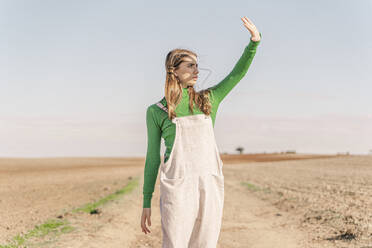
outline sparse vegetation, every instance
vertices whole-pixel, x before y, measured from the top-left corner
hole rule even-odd
[[[0,245],[0,248],[9,248],[28,247],[26,244],[27,241],[32,238],[41,238],[48,235],[50,239],[54,239],[60,235],[64,233],[67,233],[73,231],[74,229],[69,223],[67,220],[49,219],[44,223],[39,225],[34,226],[36,227],[35,228],[29,231],[24,235],[16,235],[13,239],[10,244],[4,245]]]
[[[23,235],[16,235],[13,239],[10,244],[0,245],[0,248],[11,248],[28,247],[28,242],[34,243],[31,245],[39,247],[38,243],[36,244],[30,240],[38,240],[48,236],[48,242],[53,242],[59,235],[73,231],[75,228],[65,219],[61,220],[63,217],[63,215],[59,215],[56,219],[48,219],[45,223],[35,226],[35,228],[29,231]],[[86,212],[92,214],[97,214],[101,213],[101,210],[97,209],[98,206],[102,206],[108,202],[113,200],[124,194],[131,192],[134,188],[138,186],[138,177],[134,181],[131,176],[129,183],[123,188],[93,203],[89,203],[81,207],[72,210],[71,213],[75,213],[81,211]]]
[[[103,205],[109,201],[111,201],[117,198],[121,195],[125,194],[131,191],[137,186],[138,186],[138,179],[134,180],[130,180],[128,184],[123,188],[95,202],[91,203],[89,203],[79,208],[72,210],[73,213],[81,211],[92,214],[99,212],[100,211],[96,208],[102,205]]]

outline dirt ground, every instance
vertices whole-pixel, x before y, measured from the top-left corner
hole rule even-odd
[[[372,248],[372,156],[328,156],[292,154],[244,154],[242,155],[221,155],[224,162],[223,172],[225,176],[225,198],[223,222],[218,248],[226,248],[275,247],[279,248],[304,247],[314,248],[331,247],[347,247]],[[151,233],[145,234],[141,231],[140,224],[142,209],[142,191],[144,158],[50,158],[28,159],[0,158],[0,246],[8,244],[14,236],[24,234],[49,218],[55,218],[60,215],[71,223],[74,229],[55,238],[51,241],[44,237],[29,240],[24,247],[127,247],[131,248],[144,247],[161,247],[161,234],[159,200],[159,179],[158,177],[152,202]],[[102,206],[100,214],[73,213],[69,210],[100,199],[122,188],[133,178],[139,178],[138,186],[131,192]]]

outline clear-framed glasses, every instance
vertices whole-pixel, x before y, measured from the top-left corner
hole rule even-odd
[[[198,67],[198,70],[203,71],[209,72],[208,73],[206,76],[205,73],[202,73],[200,76],[200,71],[198,77],[198,78],[202,78],[202,81],[201,82],[197,82],[195,85],[195,90],[199,91],[205,88],[205,85],[206,81],[211,74],[212,72],[212,70],[204,67]]]

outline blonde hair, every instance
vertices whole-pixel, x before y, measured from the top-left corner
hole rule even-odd
[[[168,117],[171,121],[176,116],[175,109],[177,105],[178,105],[182,98],[182,86],[179,80],[174,73],[174,72],[178,67],[183,60],[184,57],[191,57],[190,55],[197,57],[195,53],[189,50],[185,49],[173,49],[167,54],[165,63],[166,71],[165,96],[168,108]],[[210,89],[205,89],[198,92],[195,91],[194,87],[190,86],[188,87],[189,101],[189,108],[192,114],[193,112],[193,105],[194,101],[199,109],[206,115],[210,115],[211,111],[210,94]]]

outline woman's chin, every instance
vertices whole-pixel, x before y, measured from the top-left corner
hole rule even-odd
[[[190,81],[188,84],[188,86],[194,86],[196,84],[196,80],[194,81]]]

